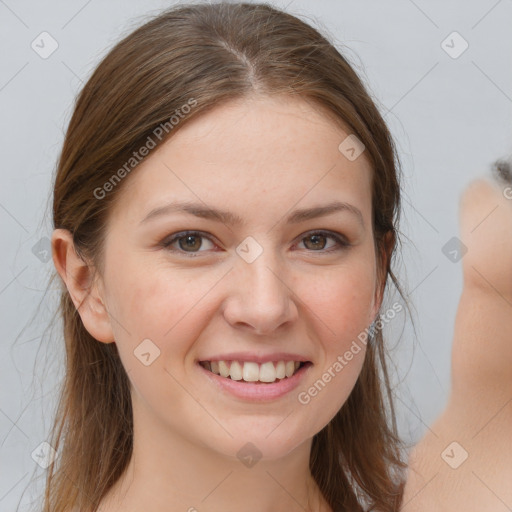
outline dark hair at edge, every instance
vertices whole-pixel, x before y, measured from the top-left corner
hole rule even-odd
[[[151,135],[193,97],[197,103],[157,145],[164,142],[189,121],[223,103],[257,94],[296,96],[315,105],[346,130],[347,126],[365,145],[365,154],[373,166],[372,189],[373,231],[383,294],[391,280],[405,301],[402,290],[391,268],[397,244],[400,209],[400,168],[395,146],[384,120],[353,68],[328,39],[303,21],[268,4],[224,3],[192,3],[179,5],[158,14],[116,44],[96,68],[78,96],[56,170],[53,201],[53,226],[71,231],[77,254],[101,275],[103,271],[103,250],[109,211],[128,179],[128,175],[100,200],[94,195]],[[87,332],[63,282],[59,307],[63,321],[66,356],[66,370],[51,436],[51,445],[60,452],[57,460],[48,468],[43,512],[96,511],[103,497],[124,472],[132,454],[133,424],[129,381],[114,344],[99,343]],[[333,511],[397,511],[401,505],[404,483],[403,445],[398,435],[383,338],[380,328],[368,344],[362,371],[346,403],[325,428],[313,437],[309,469]]]

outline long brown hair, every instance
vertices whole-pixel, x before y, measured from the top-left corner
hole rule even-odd
[[[383,292],[391,281],[404,297],[391,266],[397,242],[400,207],[400,167],[392,137],[377,108],[353,68],[328,39],[305,22],[268,4],[226,3],[178,5],[152,18],[118,43],[100,63],[79,94],[65,138],[56,173],[53,204],[53,225],[71,231],[77,253],[101,273],[107,216],[116,197],[130,177],[126,163],[150,138],[158,146],[193,118],[225,102],[257,92],[270,95],[281,94],[295,95],[316,105],[356,135],[364,145],[373,168],[372,191],[373,227],[378,266]],[[129,382],[114,344],[99,343],[87,332],[63,282],[60,307],[63,322],[66,357],[66,370],[51,439],[51,445],[61,453],[48,470],[43,512],[96,511],[102,499],[124,471],[132,454],[133,424]],[[368,344],[363,368],[350,396],[331,422],[313,438],[309,469],[333,511],[398,510],[402,499],[404,460],[403,446],[398,436],[382,332],[379,328]],[[171,130],[169,120],[193,98],[195,103]],[[168,126],[161,137],[155,137],[155,128]]]

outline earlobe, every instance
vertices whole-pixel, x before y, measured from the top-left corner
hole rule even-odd
[[[94,282],[93,268],[82,259],[76,252],[72,235],[67,229],[55,229],[52,235],[52,256],[55,267],[66,287],[87,331],[96,339],[101,342],[108,343],[114,342],[114,338],[109,315],[97,282]]]

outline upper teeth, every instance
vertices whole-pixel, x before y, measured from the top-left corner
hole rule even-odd
[[[222,360],[201,363],[205,367],[214,373],[223,377],[229,377],[233,380],[243,380],[249,382],[255,382],[259,381],[269,383],[273,382],[277,379],[282,379],[286,377],[291,377],[300,366],[300,361],[287,361],[267,362],[260,364],[253,362],[223,361]]]

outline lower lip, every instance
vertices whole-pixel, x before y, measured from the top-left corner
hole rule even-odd
[[[291,377],[272,383],[252,383],[241,380],[237,381],[216,374],[206,369],[198,363],[196,364],[207,378],[225,392],[242,399],[262,402],[277,399],[287,394],[299,386],[312,364],[309,362],[302,367]]]

